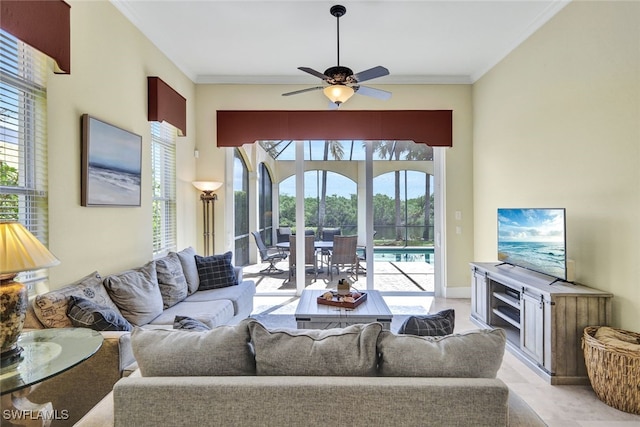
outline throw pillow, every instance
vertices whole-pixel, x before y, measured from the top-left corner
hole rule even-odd
[[[188,293],[188,286],[179,257],[176,253],[171,253],[165,257],[156,260],[156,266],[157,278],[163,302],[164,309],[166,309],[185,299]]]
[[[454,309],[446,309],[434,314],[419,316],[411,316],[407,318],[400,328],[398,334],[408,334],[420,336],[442,336],[452,334],[454,330],[455,322],[455,313]]]
[[[195,260],[196,252],[192,247],[188,247],[179,252],[176,253],[181,263],[183,270],[188,286],[188,294],[190,295],[198,290],[199,283],[199,279],[198,272]]]
[[[194,331],[199,331],[199,332],[211,330],[209,326],[202,322],[198,320],[191,317],[183,316],[175,316],[173,325],[173,329],[178,329]]]
[[[198,289],[203,290],[222,288],[237,285],[237,279],[234,267],[231,262],[233,254],[229,251],[221,255],[215,255],[207,257],[203,257],[196,255],[195,259],[198,271],[200,283]]]
[[[208,331],[200,333],[178,330],[164,330],[160,329],[150,330],[135,327],[131,337],[131,343],[134,356],[139,366],[142,376],[242,376],[255,375],[255,361],[250,346],[250,337],[246,319],[234,326],[220,326]]]
[[[130,331],[132,328],[131,324],[117,312],[107,307],[98,305],[91,301],[77,296],[70,296],[69,301],[67,314],[71,321],[73,326],[89,328],[98,331]]]
[[[257,375],[290,376],[375,376],[377,363],[376,342],[383,326],[379,323],[348,325],[348,327],[322,330],[294,330],[282,329],[270,330],[255,320],[248,323],[254,349]]]
[[[475,330],[439,337],[421,337],[410,335],[398,335],[385,331],[381,332],[377,344],[377,350],[380,356],[378,371],[379,376],[400,377],[449,377],[472,378],[495,378],[502,362],[506,341],[506,335],[503,329],[487,329],[485,330]]]
[[[116,274],[108,276],[104,279],[104,285],[111,298],[118,307],[125,318],[131,323],[138,326],[146,324],[162,313],[163,309],[163,303],[162,298],[157,280],[155,265],[153,261],[140,268],[129,270]]]
[[[33,306],[34,312],[39,321],[47,328],[61,328],[74,326],[67,315],[69,298],[71,295],[81,297],[91,301],[98,305],[107,307],[120,314],[119,310],[110,297],[103,285],[102,277],[96,271],[67,286],[41,295],[37,295],[34,299]]]

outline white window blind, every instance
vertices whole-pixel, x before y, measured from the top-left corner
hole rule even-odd
[[[49,58],[7,33],[0,30],[0,221],[19,221],[46,246],[48,233],[48,197],[46,90],[46,81]],[[24,277],[25,282],[46,278],[46,269]]]
[[[165,122],[152,122],[151,127],[152,142],[151,147],[152,168],[153,220],[153,247],[154,255],[162,255],[176,250],[176,226],[175,155],[175,144],[177,133],[175,127]]]

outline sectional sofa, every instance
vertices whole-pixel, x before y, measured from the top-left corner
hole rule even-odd
[[[36,386],[28,397],[34,402],[52,402],[54,408],[68,411],[69,419],[54,421],[53,426],[71,426],[109,393],[118,380],[137,368],[131,346],[131,329],[136,328],[150,329],[159,328],[172,328],[176,319],[187,316],[196,319],[209,327],[236,324],[252,314],[256,283],[242,278],[242,270],[231,265],[231,253],[209,257],[199,257],[191,247],[139,267],[104,277],[94,272],[68,286],[37,296],[28,309],[25,329],[52,327],[88,327],[102,331],[104,343],[96,354],[76,367]]]

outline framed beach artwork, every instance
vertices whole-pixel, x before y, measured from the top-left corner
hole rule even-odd
[[[138,135],[109,124],[84,113],[82,117],[82,178],[81,201],[82,206],[141,206],[141,172],[142,138]]]

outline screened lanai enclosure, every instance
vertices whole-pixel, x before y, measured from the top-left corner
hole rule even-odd
[[[435,261],[434,238],[436,231],[434,165],[434,149],[428,145],[405,141],[312,140],[302,141],[263,141],[234,150],[235,258],[236,264],[245,266],[245,274],[254,275],[260,292],[272,292],[295,289],[300,287],[331,288],[337,279],[346,278],[357,288],[396,292],[434,292],[434,269]],[[304,279],[282,274],[260,275],[259,271],[263,269],[251,231],[259,231],[263,241],[273,251],[289,251],[288,234],[298,235],[303,229],[305,235],[313,235],[316,242],[332,241],[333,235],[356,236],[357,267],[329,274],[331,248],[317,247],[318,275],[308,273]],[[279,261],[278,267],[288,273],[289,259]],[[256,171],[255,185],[250,184],[250,171]],[[254,207],[250,200],[257,200]]]

